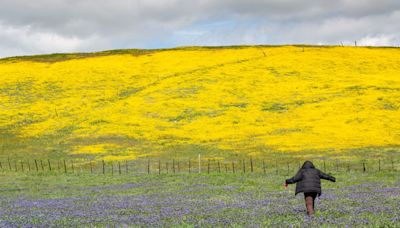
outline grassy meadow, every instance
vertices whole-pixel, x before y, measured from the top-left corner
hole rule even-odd
[[[294,185],[285,190],[282,185],[287,174],[276,174],[273,169],[264,173],[220,173],[216,172],[197,174],[180,173],[176,174],[152,174],[148,175],[136,174],[95,175],[86,173],[65,175],[56,172],[30,173],[1,172],[0,201],[0,227],[41,227],[80,226],[103,227],[115,226],[154,227],[322,227],[397,227],[400,223],[400,184],[397,172],[386,171],[378,172],[333,172],[337,179],[336,183],[323,181],[322,196],[316,200],[316,213],[313,219],[305,216],[304,200],[302,193],[294,197]]]

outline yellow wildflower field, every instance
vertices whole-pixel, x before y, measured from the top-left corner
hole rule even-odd
[[[59,61],[40,61],[33,58],[15,58],[0,60],[0,138],[4,154],[33,154],[87,156],[109,160],[133,159],[143,156],[190,156],[200,151],[211,157],[221,157],[235,155],[265,156],[275,153],[306,156],[310,153],[350,156],[347,152],[354,149],[373,148],[391,148],[396,151],[400,143],[400,48],[281,46],[277,47],[259,46],[243,47],[205,48],[182,48],[145,52],[141,54],[120,53],[80,58],[72,58]]]

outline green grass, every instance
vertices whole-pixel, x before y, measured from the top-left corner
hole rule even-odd
[[[162,173],[160,176],[157,172],[150,174],[139,173],[119,174],[115,170],[113,176],[109,171],[104,175],[100,173],[93,174],[80,172],[65,174],[61,171],[45,172],[24,172],[4,171],[0,171],[1,190],[3,196],[12,197],[18,197],[23,195],[38,198],[50,198],[80,196],[88,193],[78,190],[82,187],[107,186],[129,183],[146,183],[146,186],[133,189],[133,192],[125,192],[115,191],[111,189],[104,192],[108,194],[122,194],[126,193],[135,194],[149,194],[153,192],[158,192],[161,190],[157,187],[157,183],[161,183],[164,187],[161,191],[165,193],[177,191],[187,185],[202,184],[217,186],[238,186],[237,191],[244,191],[255,190],[261,188],[264,192],[275,191],[283,191],[283,186],[284,180],[290,177],[286,172],[281,170],[281,174],[276,174],[274,170],[268,170],[266,174],[260,173],[240,173],[238,170],[236,174],[212,171],[209,175],[205,169],[201,174],[197,173],[190,173],[185,172],[172,174],[170,169],[170,174]],[[370,172],[351,171],[349,172],[342,171],[340,172],[329,172],[337,178],[337,183],[323,181],[323,188],[334,189],[355,185],[379,181],[390,187],[399,181],[397,172],[392,171]],[[294,175],[296,171],[292,170],[289,175]],[[294,185],[289,188],[293,194]],[[154,188],[149,189],[147,187],[155,184]]]
[[[396,172],[346,172],[332,173],[337,179],[336,183],[322,181],[323,193],[326,197],[318,200],[315,219],[310,221],[304,218],[304,202],[302,195],[294,196],[294,184],[287,191],[283,187],[283,181],[290,176],[275,173],[270,169],[266,174],[258,173],[215,173],[189,174],[185,173],[175,174],[124,174],[120,175],[79,173],[74,174],[50,173],[16,173],[3,170],[0,174],[1,187],[0,209],[5,209],[4,214],[0,213],[0,223],[6,221],[23,226],[40,226],[49,221],[56,226],[97,226],[101,227],[130,225],[141,226],[173,226],[186,227],[203,226],[208,227],[229,225],[234,227],[253,226],[294,227],[327,227],[348,225],[352,226],[395,227],[396,210],[387,215],[380,212],[388,207],[394,208],[398,198],[399,179]],[[48,215],[61,216],[55,220]],[[17,208],[10,208],[6,205],[16,205]],[[336,201],[329,197],[339,197]],[[382,194],[386,194],[384,198],[379,198]],[[369,210],[377,210],[370,214]],[[384,191],[391,191],[387,195]],[[97,204],[102,208],[95,208]],[[357,211],[349,213],[345,211]]]

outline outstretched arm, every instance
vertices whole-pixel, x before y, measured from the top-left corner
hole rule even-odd
[[[336,178],[328,174],[326,174],[321,171],[320,171],[319,175],[321,179],[330,180],[328,181],[336,182]]]
[[[302,178],[302,173],[300,170],[295,176],[289,179],[287,179],[285,183],[288,184],[292,184],[297,182],[301,180]]]

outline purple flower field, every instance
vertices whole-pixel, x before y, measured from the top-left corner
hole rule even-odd
[[[21,189],[19,194],[1,194],[0,199],[0,227],[38,227],[61,226],[106,226],[110,225],[127,226],[191,226],[200,227],[229,226],[233,225],[251,227],[269,226],[276,227],[302,227],[311,225],[322,226],[375,226],[400,227],[400,181],[389,186],[380,182],[373,182],[346,186],[338,188],[325,188],[322,195],[316,202],[316,215],[311,219],[305,216],[305,211],[303,195],[294,196],[293,191],[283,190],[266,190],[260,187],[250,188],[244,188],[236,183],[232,185],[216,185],[208,183],[176,183],[180,186],[153,181],[154,182],[110,184],[111,185],[70,187],[59,185],[55,188],[42,191],[40,196],[27,194],[27,189]],[[8,189],[1,188],[2,193]],[[73,187],[76,192],[72,193]]]

